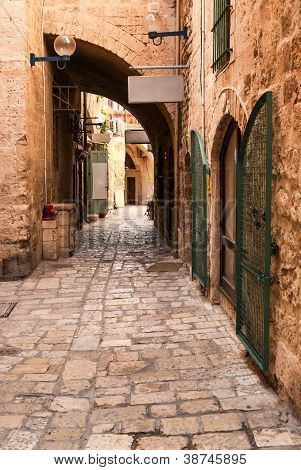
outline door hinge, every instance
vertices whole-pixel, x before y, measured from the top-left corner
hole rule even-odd
[[[259,274],[256,275],[256,280],[259,281],[269,281],[271,279],[269,275]]]

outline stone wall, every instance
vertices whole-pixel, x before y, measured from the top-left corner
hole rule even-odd
[[[19,268],[18,253],[23,257],[28,245],[29,235],[28,231],[29,221],[29,206],[27,202],[28,185],[26,179],[27,157],[27,143],[24,118],[25,106],[24,96],[17,90],[25,86],[24,53],[24,33],[25,29],[24,18],[24,7],[23,2],[6,2],[0,6],[1,31],[5,34],[5,40],[1,41],[0,52],[0,78],[1,82],[0,93],[0,110],[2,118],[2,124],[0,133],[0,163],[1,167],[0,182],[0,225],[1,229],[0,240],[0,257],[3,261],[0,267],[0,276],[2,271],[6,277]],[[13,108],[8,105],[12,102],[16,102],[18,109]],[[20,249],[23,244],[24,249]]]
[[[211,170],[208,194],[208,216],[209,220],[208,237],[208,258],[210,274],[210,288],[208,294],[212,302],[221,301],[231,315],[232,309],[219,291],[219,257],[220,243],[219,210],[220,204],[219,157],[227,126],[232,118],[236,120],[242,133],[255,102],[267,90],[272,90],[274,103],[273,118],[273,171],[278,175],[273,183],[272,214],[273,238],[280,248],[277,257],[273,257],[272,272],[279,280],[271,289],[271,326],[270,331],[271,345],[269,379],[301,409],[301,344],[300,339],[301,285],[300,248],[301,199],[300,118],[301,111],[300,78],[300,7],[296,1],[281,2],[274,0],[251,2],[233,0],[231,14],[231,45],[233,49],[229,64],[220,74],[214,74],[211,67],[212,59],[212,48],[213,2],[205,1],[205,87],[203,96],[205,101],[205,127],[202,126],[201,53],[200,44],[201,0],[183,2],[183,16],[189,27],[189,39],[182,49],[182,60],[190,66],[185,74],[186,84],[186,99],[182,109],[182,133],[180,153],[180,183],[182,199],[180,211],[180,228],[183,242],[180,251],[183,257],[189,258],[191,250],[191,216],[190,207],[191,195],[189,135],[191,129],[197,129],[204,137],[208,163]]]
[[[190,159],[190,134],[191,130],[196,130],[202,133],[201,76],[201,8],[200,1],[192,1],[182,2],[181,19],[186,26],[189,26],[189,36],[187,40],[181,42],[182,49],[181,54],[181,64],[188,64],[188,70],[184,72],[185,82],[185,99],[183,103],[180,107],[181,123],[181,138],[179,148],[179,236],[179,256],[183,259],[190,260],[191,256],[192,223],[191,202],[191,182]]]
[[[1,190],[0,223],[1,227],[0,254],[2,260],[4,278],[23,276],[29,273],[41,257],[42,248],[41,221],[41,213],[44,200],[44,171],[45,149],[48,149],[45,161],[49,161],[51,142],[50,135],[45,137],[43,127],[51,127],[51,112],[44,115],[44,83],[41,66],[31,70],[29,62],[29,54],[32,50],[38,55],[43,52],[42,29],[42,2],[38,0],[32,1],[15,0],[4,2],[0,9],[1,27],[1,59],[0,84],[1,102],[0,106],[1,114],[4,118],[0,140],[1,152]],[[50,79],[48,67],[45,65],[45,99],[46,105],[50,95],[49,84]]]
[[[70,257],[74,253],[75,229],[76,223],[75,204],[54,204],[54,207],[56,214],[54,218],[50,220],[42,220],[43,240],[43,259],[54,261]]]

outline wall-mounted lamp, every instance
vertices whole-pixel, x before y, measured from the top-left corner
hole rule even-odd
[[[154,45],[159,46],[161,45],[164,37],[175,37],[183,36],[186,40],[188,37],[188,32],[186,27],[183,28],[183,30],[176,31],[162,32],[162,21],[158,11],[149,11],[145,17],[143,22],[143,26],[148,35],[149,38],[152,39]],[[160,39],[156,43],[155,39]]]
[[[34,53],[30,53],[30,63],[31,67],[35,66],[36,62],[56,62],[58,69],[63,70],[66,66],[66,62],[70,61],[70,58],[74,53],[76,49],[76,42],[72,36],[60,35],[54,40],[54,46],[55,52],[59,55],[55,56],[41,57],[36,57]]]

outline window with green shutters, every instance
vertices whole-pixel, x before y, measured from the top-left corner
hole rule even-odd
[[[230,0],[213,0],[214,4],[214,22],[212,31],[213,33],[213,62],[212,67],[214,72],[220,71],[222,69],[226,66],[230,59],[230,11],[231,5]]]

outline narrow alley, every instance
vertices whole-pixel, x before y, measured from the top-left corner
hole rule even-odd
[[[1,419],[0,440],[2,449],[219,449],[301,448],[301,428],[287,407],[267,385],[251,362],[235,335],[234,326],[221,308],[206,301],[190,279],[189,267],[174,260],[170,249],[144,214],[145,208],[141,206],[127,206],[92,224],[86,225],[77,235],[77,250],[72,258],[55,262],[43,261],[27,279],[0,284],[1,302],[17,302],[8,318],[0,318],[0,341]],[[167,260],[165,265],[152,265]]]

